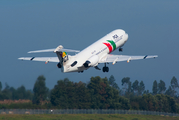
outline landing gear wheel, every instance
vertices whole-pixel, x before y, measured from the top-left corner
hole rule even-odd
[[[106,72],[109,72],[109,67],[106,67]]]
[[[123,48],[119,48],[119,52],[122,52],[123,50]]]
[[[78,73],[83,73],[85,71],[78,71]]]
[[[103,72],[109,72],[109,68],[105,66],[104,68],[103,66]]]
[[[103,67],[103,72],[105,72],[105,67]]]
[[[103,68],[103,72],[109,72],[109,68],[107,67],[106,66],[106,62],[105,65]]]

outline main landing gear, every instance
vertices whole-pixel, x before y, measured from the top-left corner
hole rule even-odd
[[[85,71],[78,71],[78,73],[83,73]]]
[[[108,72],[109,71],[109,67],[106,67],[106,62],[105,65],[103,68],[103,72]]]
[[[119,52],[122,52],[123,50],[123,48],[119,48]]]

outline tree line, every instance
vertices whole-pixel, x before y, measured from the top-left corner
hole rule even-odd
[[[37,79],[34,85],[33,90],[26,90],[24,86],[22,86],[16,89],[5,84],[5,87],[2,91],[2,85],[0,81],[0,100],[9,99],[13,100],[24,99],[28,99],[32,101],[32,103],[28,103],[21,104],[19,108],[41,108],[45,109],[49,108],[62,109],[115,109],[136,110],[140,110],[157,111],[166,112],[179,113],[179,109],[178,88],[179,88],[178,81],[174,76],[171,80],[170,85],[167,90],[164,80],[163,82],[161,79],[159,83],[155,80],[152,87],[152,92],[149,92],[149,90],[145,90],[145,85],[143,81],[136,80],[133,82],[131,82],[129,77],[125,77],[121,80],[122,88],[119,88],[113,75],[111,75],[109,79],[107,78],[102,78],[98,76],[94,77],[91,77],[88,83],[79,82],[75,82],[71,81],[67,78],[58,81],[54,88],[50,90],[46,87],[45,78],[42,74]],[[18,108],[18,105],[0,105],[0,108]]]

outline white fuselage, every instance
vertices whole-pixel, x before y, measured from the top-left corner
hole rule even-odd
[[[98,61],[99,61],[108,54],[115,50],[116,49],[123,46],[128,39],[128,35],[124,30],[118,29],[117,29],[108,34],[94,43],[83,50],[77,54],[73,56],[69,56],[69,60],[63,63],[62,72],[80,72],[89,68],[90,67],[94,67],[98,65]],[[88,61],[90,62],[89,67],[85,67],[84,64],[85,62],[89,63],[86,61]],[[75,61],[77,63],[74,66],[72,65]]]

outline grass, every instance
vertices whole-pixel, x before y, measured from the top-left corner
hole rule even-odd
[[[162,116],[146,115],[136,115],[120,114],[41,114],[25,115],[11,114],[8,114],[4,115],[0,115],[0,120],[179,120],[179,117]]]

